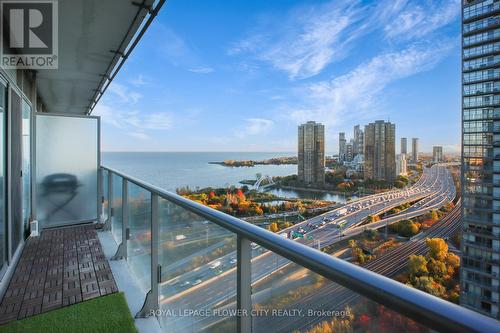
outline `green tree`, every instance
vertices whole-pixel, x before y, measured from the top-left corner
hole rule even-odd
[[[427,268],[430,274],[433,278],[437,280],[442,279],[447,275],[448,271],[446,266],[444,262],[436,260],[432,258],[428,261],[427,266]]]
[[[432,277],[426,276],[416,277],[412,285],[416,288],[423,291],[435,296],[442,298],[444,297],[446,291],[444,287],[440,284],[435,281]]]
[[[418,225],[410,220],[404,220],[399,223],[399,234],[402,236],[406,237],[410,237],[417,234],[419,231],[419,225]]]
[[[408,262],[408,266],[409,272],[411,278],[419,277],[425,275],[429,273],[427,266],[427,260],[424,256],[418,255],[411,255],[409,258]]]

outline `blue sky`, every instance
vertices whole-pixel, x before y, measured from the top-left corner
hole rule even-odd
[[[296,151],[297,125],[310,119],[325,123],[327,152],[338,152],[338,131],[345,131],[350,138],[354,124],[364,125],[379,118],[396,122],[397,137],[419,137],[422,151],[431,151],[433,145],[443,145],[446,152],[458,152],[460,140],[460,1],[403,0],[265,1],[168,0],[166,4],[96,108],[94,114],[102,116],[102,149],[108,151]]]

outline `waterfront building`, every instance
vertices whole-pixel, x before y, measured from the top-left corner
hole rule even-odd
[[[354,144],[355,146],[354,140],[351,140],[347,145],[346,143],[346,148],[345,159],[347,162],[351,162],[353,160],[354,154]]]
[[[368,179],[385,180],[391,182],[395,179],[396,173],[395,146],[395,124],[381,120],[365,125],[364,138],[365,138],[364,159],[365,163],[364,170],[364,178]]]
[[[499,291],[500,281],[500,131],[500,49],[498,39],[500,32],[500,0],[474,1],[463,1],[462,5],[463,14],[462,31],[462,117],[463,121],[462,132],[462,210],[463,222],[461,249],[461,290],[460,301],[461,305],[500,320],[500,295]]]
[[[417,163],[419,158],[419,139],[417,138],[412,138],[412,163]]]
[[[312,121],[310,121],[305,124],[300,125],[298,128],[298,180],[308,185],[323,185],[325,180],[325,152],[324,145],[325,141],[324,136],[324,125]]]
[[[407,164],[406,155],[404,154],[398,154],[396,160],[396,175],[401,175],[406,176],[407,174]]]
[[[434,146],[433,149],[433,162],[438,163],[443,162],[443,147],[441,146]]]
[[[362,129],[361,130],[360,125],[356,125],[355,127],[354,125],[354,138],[353,151],[353,155],[355,156],[359,154],[363,154],[364,148],[364,133]]]
[[[340,132],[339,135],[339,162],[341,162],[345,161],[346,149],[346,141],[345,134],[344,132]]]
[[[401,143],[400,152],[402,154],[407,155],[407,139],[406,137],[402,137],[401,139]]]

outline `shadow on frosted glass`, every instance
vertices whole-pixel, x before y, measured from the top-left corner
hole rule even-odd
[[[122,210],[122,191],[123,193],[122,182],[123,182],[121,177],[114,174],[112,174],[113,199],[112,202],[113,214],[111,227],[113,236],[117,244],[121,244],[122,240],[123,211]]]
[[[82,221],[90,221],[97,220],[98,138],[98,119],[94,118],[66,117],[50,115],[36,114],[36,140],[37,144],[36,157],[36,175],[37,215],[44,228],[52,226],[78,223]]]
[[[109,172],[106,170],[102,170],[102,218],[106,221],[108,217],[109,197],[108,199],[109,193],[108,189],[109,181],[108,183]]]
[[[159,292],[160,296],[160,306],[162,310],[160,319],[163,331],[176,332],[217,332],[221,330],[231,332],[236,331],[236,323],[234,315],[225,311],[235,305],[236,289],[236,236],[223,228],[164,199],[159,199],[159,224],[160,228],[159,249],[159,260],[162,267],[162,274]]]
[[[150,192],[132,183],[129,183],[128,190],[129,223],[130,237],[127,243],[127,261],[131,269],[138,280],[142,289],[146,292],[151,289],[151,196]]]
[[[252,261],[252,332],[305,332],[309,333],[318,332],[395,332],[431,332],[429,329],[402,315],[364,297],[280,256],[273,253],[273,256],[262,256]]]

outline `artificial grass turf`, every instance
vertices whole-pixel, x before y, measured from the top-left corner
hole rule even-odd
[[[123,293],[115,293],[107,296],[100,297],[62,308],[5,324],[0,326],[0,333],[51,333],[65,332],[77,333],[98,332],[109,333],[114,332],[127,333],[129,332],[138,333],[134,325],[134,320],[129,310]]]

